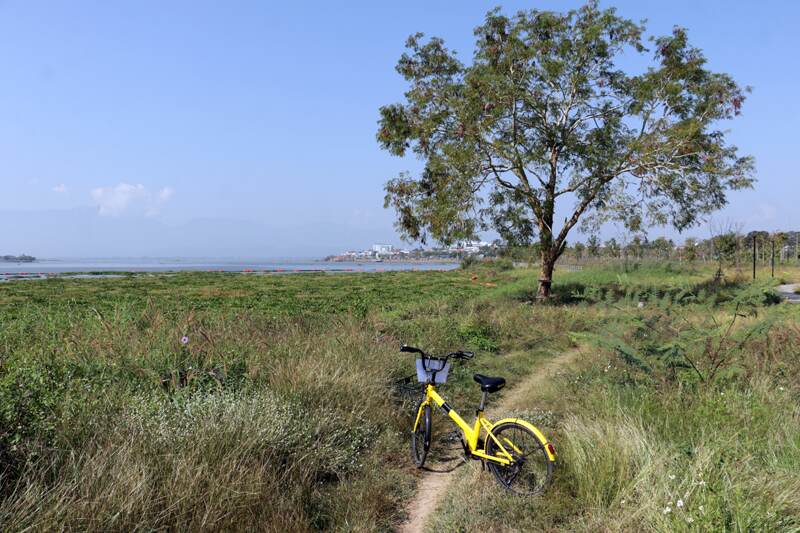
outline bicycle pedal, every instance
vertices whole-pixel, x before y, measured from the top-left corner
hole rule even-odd
[[[466,443],[463,439],[464,438],[461,438],[459,439],[463,449],[466,457],[468,457],[471,455],[469,451],[468,447]]]

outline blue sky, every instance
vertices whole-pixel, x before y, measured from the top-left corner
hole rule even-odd
[[[382,208],[383,183],[403,170],[418,168],[415,160],[398,160],[381,151],[374,140],[378,107],[401,99],[405,83],[393,69],[407,35],[417,31],[442,37],[465,58],[471,56],[472,30],[496,2],[354,2],[80,1],[0,0],[0,237],[0,253],[31,253],[41,256],[316,256],[380,241],[399,242],[392,227],[393,213]],[[741,83],[755,88],[739,118],[730,124],[732,142],[756,158],[759,181],[755,190],[733,193],[729,207],[713,219],[742,225],[742,229],[800,229],[799,147],[795,132],[800,114],[797,85],[800,74],[800,2],[664,1],[601,2],[633,20],[647,18],[650,33],[665,34],[676,24],[689,28],[691,41],[704,50],[713,69],[730,73]],[[579,2],[514,2],[500,3],[507,12],[530,8],[566,10]],[[709,230],[699,227],[685,234],[706,237]],[[653,229],[651,235],[675,235],[671,230]]]

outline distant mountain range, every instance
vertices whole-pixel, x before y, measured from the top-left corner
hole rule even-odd
[[[10,255],[6,255],[0,256],[0,261],[5,262],[23,262],[27,263],[29,262],[33,262],[37,259],[35,257],[24,254],[17,256]]]

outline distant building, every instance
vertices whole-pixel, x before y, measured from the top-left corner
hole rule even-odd
[[[389,244],[373,244],[372,249],[373,252],[378,255],[385,255],[393,253],[393,246]]]
[[[479,252],[481,248],[490,247],[491,245],[490,243],[482,241],[463,241],[465,242],[460,242],[448,248],[450,252],[474,254]]]

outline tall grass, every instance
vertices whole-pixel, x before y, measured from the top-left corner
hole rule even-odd
[[[17,433],[5,431],[6,465],[0,521],[11,528],[104,530],[157,529],[236,529],[245,523],[258,524],[257,529],[296,530],[327,528],[339,514],[362,524],[390,524],[397,489],[386,484],[401,474],[402,464],[374,471],[377,456],[370,451],[380,441],[384,453],[397,451],[400,425],[385,388],[396,360],[386,343],[355,319],[345,317],[311,324],[296,320],[262,321],[239,317],[210,317],[196,313],[187,327],[188,316],[136,321],[122,311],[106,328],[76,328],[65,335],[72,340],[55,357],[39,347],[8,360],[2,392],[6,420],[17,428]],[[382,489],[383,504],[362,488],[369,479]],[[185,347],[174,337],[185,333],[191,339]],[[349,494],[346,507],[336,492]],[[50,328],[37,321],[42,335]],[[371,503],[350,508],[361,499]]]
[[[530,410],[536,406],[554,413],[548,432],[554,439],[560,461],[551,490],[536,501],[513,498],[485,487],[492,480],[474,470],[463,473],[430,525],[431,530],[489,529],[499,531],[540,530],[597,531],[800,531],[800,478],[796,475],[800,459],[800,408],[797,400],[800,389],[800,360],[797,349],[800,344],[797,309],[789,304],[771,306],[772,299],[756,298],[755,313],[734,328],[734,335],[760,325],[767,325],[730,353],[728,371],[700,383],[691,368],[655,364],[652,360],[663,356],[655,347],[673,345],[695,328],[704,329],[709,343],[717,343],[722,335],[707,327],[708,312],[723,318],[737,308],[738,303],[763,293],[762,286],[739,283],[718,285],[725,298],[709,294],[707,299],[654,300],[643,291],[636,299],[614,290],[615,297],[577,306],[585,321],[594,318],[598,335],[578,336],[586,345],[577,369],[551,381],[544,390],[530,391],[513,408]],[[647,371],[613,347],[623,341],[647,366]],[[641,327],[643,321],[653,324],[655,315],[662,322],[671,322],[673,328]],[[702,357],[702,346],[689,345],[692,357]],[[463,501],[475,502],[474,508],[464,510]],[[701,282],[703,291],[713,289]],[[702,287],[688,288],[696,294]]]
[[[505,375],[512,389],[543,359],[579,343],[594,343],[575,369],[521,398],[512,408],[533,414],[555,442],[560,458],[553,489],[539,500],[508,498],[485,473],[467,469],[431,525],[444,530],[787,530],[800,527],[797,472],[800,462],[798,329],[796,307],[770,305],[768,285],[753,286],[741,280],[709,285],[709,272],[661,268],[622,273],[612,270],[563,275],[558,303],[533,303],[536,273],[483,265],[465,271],[357,276],[239,277],[207,274],[101,280],[6,284],[0,289],[0,518],[3,530],[324,530],[387,531],[402,521],[404,504],[413,492],[414,478],[407,456],[408,397],[396,383],[413,372],[413,361],[396,351],[402,341],[436,352],[466,347],[479,353],[469,364],[453,367],[446,391],[450,403],[467,412],[479,399],[472,372]],[[723,317],[752,294],[755,313],[735,325],[736,336],[762,322],[772,327],[734,351],[726,372],[701,384],[687,369],[652,362],[671,339],[666,326],[680,329],[687,351],[696,350],[694,330]],[[616,341],[624,342],[632,355],[649,365],[647,372],[614,349]],[[684,296],[706,291],[703,301]]]
[[[6,529],[78,529],[82,530],[219,529],[308,530],[335,529],[388,530],[402,518],[402,504],[414,486],[407,459],[407,412],[395,389],[395,380],[412,372],[414,361],[397,353],[400,342],[417,343],[431,350],[475,348],[501,366],[500,346],[509,346],[501,327],[513,306],[495,313],[485,304],[480,312],[466,296],[494,290],[497,274],[459,272],[342,276],[238,277],[206,274],[82,281],[51,280],[38,284],[7,284],[0,289],[0,521]],[[468,397],[469,374],[462,368],[457,380]]]

